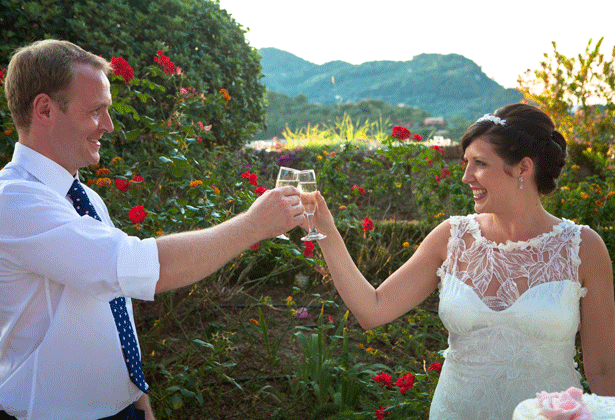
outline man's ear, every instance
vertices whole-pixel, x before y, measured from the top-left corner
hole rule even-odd
[[[33,119],[39,123],[43,125],[48,125],[51,123],[52,115],[52,108],[54,105],[52,100],[47,94],[41,93],[34,98],[33,104]]]

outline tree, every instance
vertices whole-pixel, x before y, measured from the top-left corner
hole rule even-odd
[[[567,140],[573,161],[584,164],[594,173],[599,173],[614,161],[615,155],[614,143],[615,135],[615,46],[609,58],[599,51],[604,38],[593,45],[590,38],[584,53],[574,57],[567,57],[557,51],[557,44],[553,42],[553,55],[544,54],[545,60],[541,62],[539,69],[527,72],[518,79],[519,89],[524,95],[525,100],[536,105],[552,117],[558,129]]]
[[[7,64],[14,49],[40,39],[50,38],[65,39],[108,59],[114,56],[125,56],[136,71],[152,64],[159,50],[171,58],[184,71],[184,82],[207,95],[218,94],[224,88],[232,98],[221,107],[206,101],[199,110],[201,119],[213,125],[212,132],[218,144],[241,145],[263,126],[265,121],[264,101],[265,89],[261,82],[262,74],[259,53],[246,42],[243,28],[221,8],[217,0],[87,0],[83,1],[67,0],[1,0],[0,21],[2,43],[0,47],[0,66]]]

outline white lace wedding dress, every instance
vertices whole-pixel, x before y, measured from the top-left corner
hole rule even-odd
[[[447,259],[438,271],[440,296],[439,314],[449,333],[449,347],[445,353],[445,361],[430,410],[430,420],[510,420],[517,404],[543,390],[551,392],[565,390],[572,386],[580,387],[580,377],[573,359],[576,352],[575,338],[580,322],[580,299],[586,292],[578,280],[580,234],[581,226],[565,220],[550,231],[528,241],[500,244],[485,239],[482,235],[475,215],[451,218],[451,237],[448,244]]]

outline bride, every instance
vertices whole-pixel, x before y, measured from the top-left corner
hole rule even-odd
[[[390,322],[418,305],[438,287],[440,297],[439,314],[450,335],[443,368],[431,405],[430,419],[502,420],[511,418],[517,404],[541,391],[561,391],[573,386],[582,388],[574,360],[576,332],[580,330],[584,371],[593,394],[615,396],[615,306],[611,259],[603,241],[591,228],[552,216],[542,206],[540,196],[554,191],[566,157],[566,143],[547,114],[527,104],[511,104],[481,118],[468,128],[461,142],[466,167],[463,181],[471,188],[477,214],[451,217],[435,228],[424,240],[412,257],[376,289],[361,274],[349,254],[322,196],[316,192],[318,207],[315,218],[318,231],[328,235],[319,244],[340,296],[363,327],[368,329]]]

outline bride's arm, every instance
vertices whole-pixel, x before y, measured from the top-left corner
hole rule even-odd
[[[412,257],[376,289],[368,282],[359,270],[349,254],[341,236],[335,226],[331,215],[322,196],[317,192],[317,208],[315,219],[318,231],[327,235],[326,239],[318,241],[337,290],[345,303],[364,329],[369,329],[387,323],[402,315],[420,303],[430,295],[437,286],[439,279],[436,272],[445,259],[448,240],[450,236],[450,224],[445,222],[436,227],[423,241]]]
[[[597,233],[588,228],[583,228],[581,235],[581,244],[579,252],[581,263],[579,270],[579,279],[584,287],[588,290],[587,295],[581,299],[581,338],[583,353],[583,364],[585,375],[589,383],[592,393],[607,396],[615,396],[615,305],[612,264],[608,251],[603,241]]]

